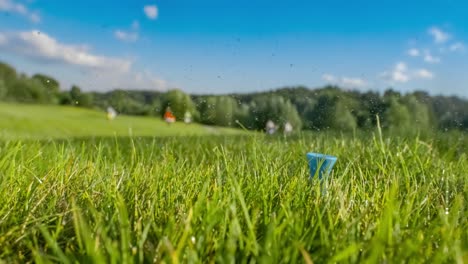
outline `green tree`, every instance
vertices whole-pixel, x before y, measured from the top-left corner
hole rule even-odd
[[[418,101],[418,99],[413,95],[408,95],[402,98],[402,102],[408,109],[410,114],[411,122],[411,127],[416,130],[421,131],[427,131],[431,129],[431,114],[427,105]]]
[[[249,108],[250,110],[250,119],[253,124],[253,128],[260,130],[264,129],[266,123],[269,120],[271,120],[282,127],[287,121],[292,125],[295,130],[300,130],[302,126],[302,122],[297,111],[295,107],[292,103],[281,96],[275,95],[270,95],[266,96],[261,96],[254,99]]]
[[[58,96],[58,98],[59,104],[64,105],[70,105],[74,104],[71,97],[70,91],[61,91]]]
[[[378,93],[369,91],[365,93],[357,95],[357,100],[359,101],[360,105],[359,109],[357,109],[356,114],[357,120],[357,124],[359,128],[367,130],[372,129],[376,126],[377,122],[376,121],[376,116],[382,117],[386,109],[386,105],[382,98]]]
[[[394,97],[389,99],[388,106],[383,116],[383,126],[392,132],[405,132],[409,131],[411,118],[410,113],[408,109],[404,104],[400,103],[397,98]]]
[[[163,110],[163,103],[161,98],[159,97],[154,97],[151,103],[150,110],[150,114],[156,116],[160,116]]]
[[[316,104],[312,107],[307,109],[305,114],[307,125],[310,128],[316,130],[326,130],[334,127],[334,121],[336,114],[336,103],[338,99],[335,95],[324,94],[319,96]]]
[[[121,90],[117,90],[112,92],[112,94],[109,100],[110,105],[118,111],[116,112],[132,115],[148,115],[151,110],[149,105],[145,105],[142,101],[139,101],[131,97],[126,91]]]
[[[4,81],[5,80],[0,79],[0,100],[2,100],[6,99],[6,98],[8,91],[7,87]]]
[[[234,98],[227,96],[212,96],[208,97],[200,98],[197,102],[197,108],[200,114],[200,121],[205,124],[217,125],[222,126],[233,126],[235,122],[235,117],[237,105],[236,101]]]
[[[254,125],[253,121],[254,121],[250,116],[250,109],[249,105],[240,103],[240,105],[238,102],[234,116],[234,120],[235,126],[243,128],[252,129],[254,129]]]
[[[4,81],[5,85],[7,85],[7,87],[17,79],[17,74],[15,69],[11,66],[5,63],[1,62],[0,63],[0,79]]]
[[[93,104],[93,98],[91,94],[87,93],[83,93],[79,87],[75,85],[73,85],[70,91],[70,97],[72,105],[74,105],[82,107],[91,107]]]
[[[43,74],[36,74],[32,76],[32,78],[38,80],[46,89],[46,91],[47,95],[51,97],[51,101],[54,102],[58,102],[58,98],[60,93],[60,85],[58,81],[51,77]]]
[[[357,125],[355,117],[353,115],[350,110],[346,107],[344,103],[339,103],[336,108],[334,123],[333,128],[342,131],[353,131],[356,129]]]
[[[8,91],[7,96],[8,100],[25,103],[48,103],[50,98],[46,95],[46,90],[39,81],[33,79],[25,78],[20,78],[11,83]]]
[[[161,116],[167,107],[171,107],[171,109],[177,120],[182,120],[186,111],[190,112],[194,118],[194,120],[198,120],[199,116],[194,103],[189,95],[180,90],[176,89],[175,90],[171,90],[164,94],[163,99]]]

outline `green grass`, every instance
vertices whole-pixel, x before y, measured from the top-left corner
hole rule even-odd
[[[451,263],[464,263],[468,262],[467,185],[468,161],[465,135],[458,133],[440,139],[401,138],[379,133],[355,137],[321,134],[303,134],[288,138],[263,136],[258,134],[172,137],[99,137],[60,139],[30,139],[35,132],[31,131],[27,139],[0,139],[0,263],[52,262],[75,263],[251,263]],[[326,193],[316,180],[309,181],[305,153],[311,151],[337,155],[338,161],[326,186]]]
[[[155,136],[160,137],[164,136],[185,135],[228,134],[235,134],[244,133],[240,130],[225,128],[204,126],[196,124],[187,125],[179,122],[174,124],[168,125],[159,118],[152,117],[119,116],[114,120],[110,121],[106,119],[106,113],[99,111],[74,107],[42,105],[32,105],[10,104],[0,103],[0,139],[31,138],[39,139],[102,136]]]
[[[87,139],[63,141],[7,141],[0,144],[0,260],[21,263],[32,260],[38,263],[53,262],[107,263],[152,262],[247,262],[254,261],[271,263],[312,261],[316,263],[332,262],[371,263],[421,263],[462,263],[467,260],[467,237],[466,204],[468,163],[466,153],[454,160],[448,159],[430,144],[415,139],[409,140],[333,138],[317,135],[292,139],[253,137],[210,137]],[[317,181],[309,182],[304,154],[311,150],[338,155],[339,159],[324,196]]]

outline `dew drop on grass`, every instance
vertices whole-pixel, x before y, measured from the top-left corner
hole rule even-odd
[[[445,214],[448,215],[449,213],[449,208],[445,208]]]

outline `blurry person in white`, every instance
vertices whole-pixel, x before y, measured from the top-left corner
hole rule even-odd
[[[292,125],[288,122],[286,122],[284,126],[284,134],[287,135],[291,133],[292,133],[293,129]]]
[[[190,124],[192,121],[192,116],[190,112],[188,111],[186,111],[184,115],[184,121],[186,124]]]
[[[268,120],[266,124],[266,125],[265,129],[267,134],[271,135],[275,133],[277,129],[277,127],[273,121],[269,120]]]
[[[117,114],[116,110],[113,107],[109,106],[107,109],[107,119],[110,120],[116,119],[114,118],[118,115]]]

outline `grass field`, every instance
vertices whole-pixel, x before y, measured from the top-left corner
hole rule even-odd
[[[335,263],[468,263],[467,185],[468,163],[465,141],[451,138],[443,141],[429,139],[390,137],[378,132],[364,136],[335,136],[324,134],[301,134],[289,138],[258,135],[218,135],[167,137],[114,137],[111,132],[107,137],[88,136],[79,127],[93,128],[82,115],[73,112],[78,139],[66,138],[63,133],[50,140],[43,131],[19,125],[8,128],[10,136],[0,140],[0,259],[6,263],[47,262],[80,263],[208,263],[212,262],[225,263]],[[316,180],[309,181],[305,153],[311,151],[337,155],[338,161],[324,191]],[[150,119],[142,119],[141,127],[146,127],[143,120],[155,125],[155,131],[166,125]],[[5,114],[0,110],[0,125],[4,127]],[[18,109],[15,116],[24,116]],[[462,134],[454,134],[461,138],[467,138]]]
[[[118,116],[115,120],[107,121],[105,112],[74,107],[42,105],[24,105],[0,103],[0,139],[28,138],[37,139],[41,139],[60,138],[64,139],[72,137],[127,136],[150,136],[155,137],[189,135],[226,134],[239,134],[243,131],[232,129],[202,126],[197,124],[193,124],[187,125],[183,123],[176,123],[169,126],[159,118],[153,117]]]

